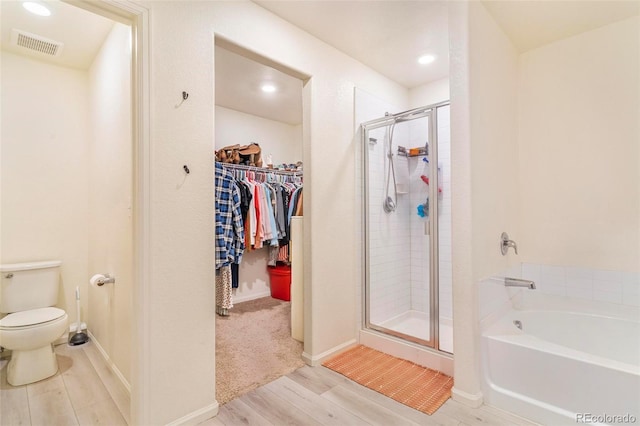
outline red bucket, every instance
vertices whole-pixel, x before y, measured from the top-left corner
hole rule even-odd
[[[270,267],[268,269],[270,280],[271,297],[286,301],[290,301],[291,270],[290,266],[280,266]]]

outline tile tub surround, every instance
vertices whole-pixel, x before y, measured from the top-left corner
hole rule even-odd
[[[517,264],[510,268],[500,272],[491,277],[486,278],[478,282],[478,303],[479,307],[478,312],[479,317],[478,320],[482,321],[491,315],[505,310],[510,308],[512,303],[512,299],[523,290],[522,288],[508,287],[504,286],[504,277],[522,278],[521,265]]]
[[[504,276],[526,279],[534,281],[536,285],[535,293],[547,294],[571,298],[618,304],[636,307],[640,306],[640,273],[549,265],[522,263],[485,279],[481,280],[478,284],[479,321],[481,321],[493,314],[509,308],[514,297],[524,291],[532,291],[524,289],[504,286]]]
[[[522,263],[522,278],[536,281],[537,291],[546,294],[550,294],[575,298],[633,306],[640,306],[640,273],[586,268],[580,267],[562,266]]]

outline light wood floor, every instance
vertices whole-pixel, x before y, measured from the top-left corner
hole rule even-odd
[[[437,412],[430,416],[403,405],[374,391],[360,385],[324,367],[310,367],[306,366],[240,397],[220,407],[219,414],[214,418],[202,423],[201,426],[270,425],[382,425],[446,425],[457,426],[488,425],[495,426],[518,425],[535,425],[535,424],[505,412],[484,406],[475,410],[449,399]]]
[[[203,422],[200,426],[271,425],[279,426],[344,425],[442,425],[461,426],[484,425],[498,426],[535,424],[505,412],[485,406],[473,410],[450,399],[431,417],[373,391],[368,389],[324,367],[311,367],[305,366],[268,384],[254,390],[220,407],[218,416]],[[13,387],[6,382],[6,359],[0,362],[0,424],[4,426],[25,425],[126,425],[129,420],[129,396],[110,370],[94,345],[90,342],[77,348],[61,345],[56,347],[60,371],[51,378],[27,386]]]
[[[0,360],[0,424],[9,426],[20,425],[93,425],[126,426],[130,413],[129,395],[107,366],[104,359],[92,343],[90,342],[80,346],[70,347],[65,344],[56,346],[55,350],[60,371],[52,377],[29,385],[15,387],[8,385],[6,377],[6,359]]]

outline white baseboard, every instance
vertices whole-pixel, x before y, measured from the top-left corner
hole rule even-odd
[[[317,366],[322,364],[326,359],[355,345],[358,343],[356,339],[352,339],[342,344],[337,346],[315,356],[313,356],[303,351],[302,357],[306,364],[312,366]]]
[[[473,408],[479,408],[483,403],[483,395],[481,392],[474,394],[467,393],[458,389],[454,386],[452,389],[452,399],[463,404]]]
[[[131,393],[131,386],[123,375],[112,361],[107,353],[93,334],[89,331],[87,331],[88,335],[95,346],[104,359],[108,366],[124,387],[130,395]]]
[[[168,423],[168,426],[196,425],[205,421],[217,415],[219,410],[219,405],[217,401],[213,401],[215,402],[207,406],[192,412],[178,419]]]
[[[270,296],[271,294],[270,290],[260,292],[238,297],[234,295],[232,301],[233,299],[233,303],[239,303],[264,297]]]

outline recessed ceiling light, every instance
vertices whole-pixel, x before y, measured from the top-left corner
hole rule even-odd
[[[50,16],[51,12],[47,7],[40,3],[27,1],[22,3],[23,7],[28,11],[34,14],[41,16]]]
[[[266,93],[272,93],[276,91],[276,86],[270,83],[266,83],[261,86],[261,90]]]
[[[420,56],[418,59],[418,63],[425,65],[434,62],[436,58],[434,55],[427,54],[427,55]]]

